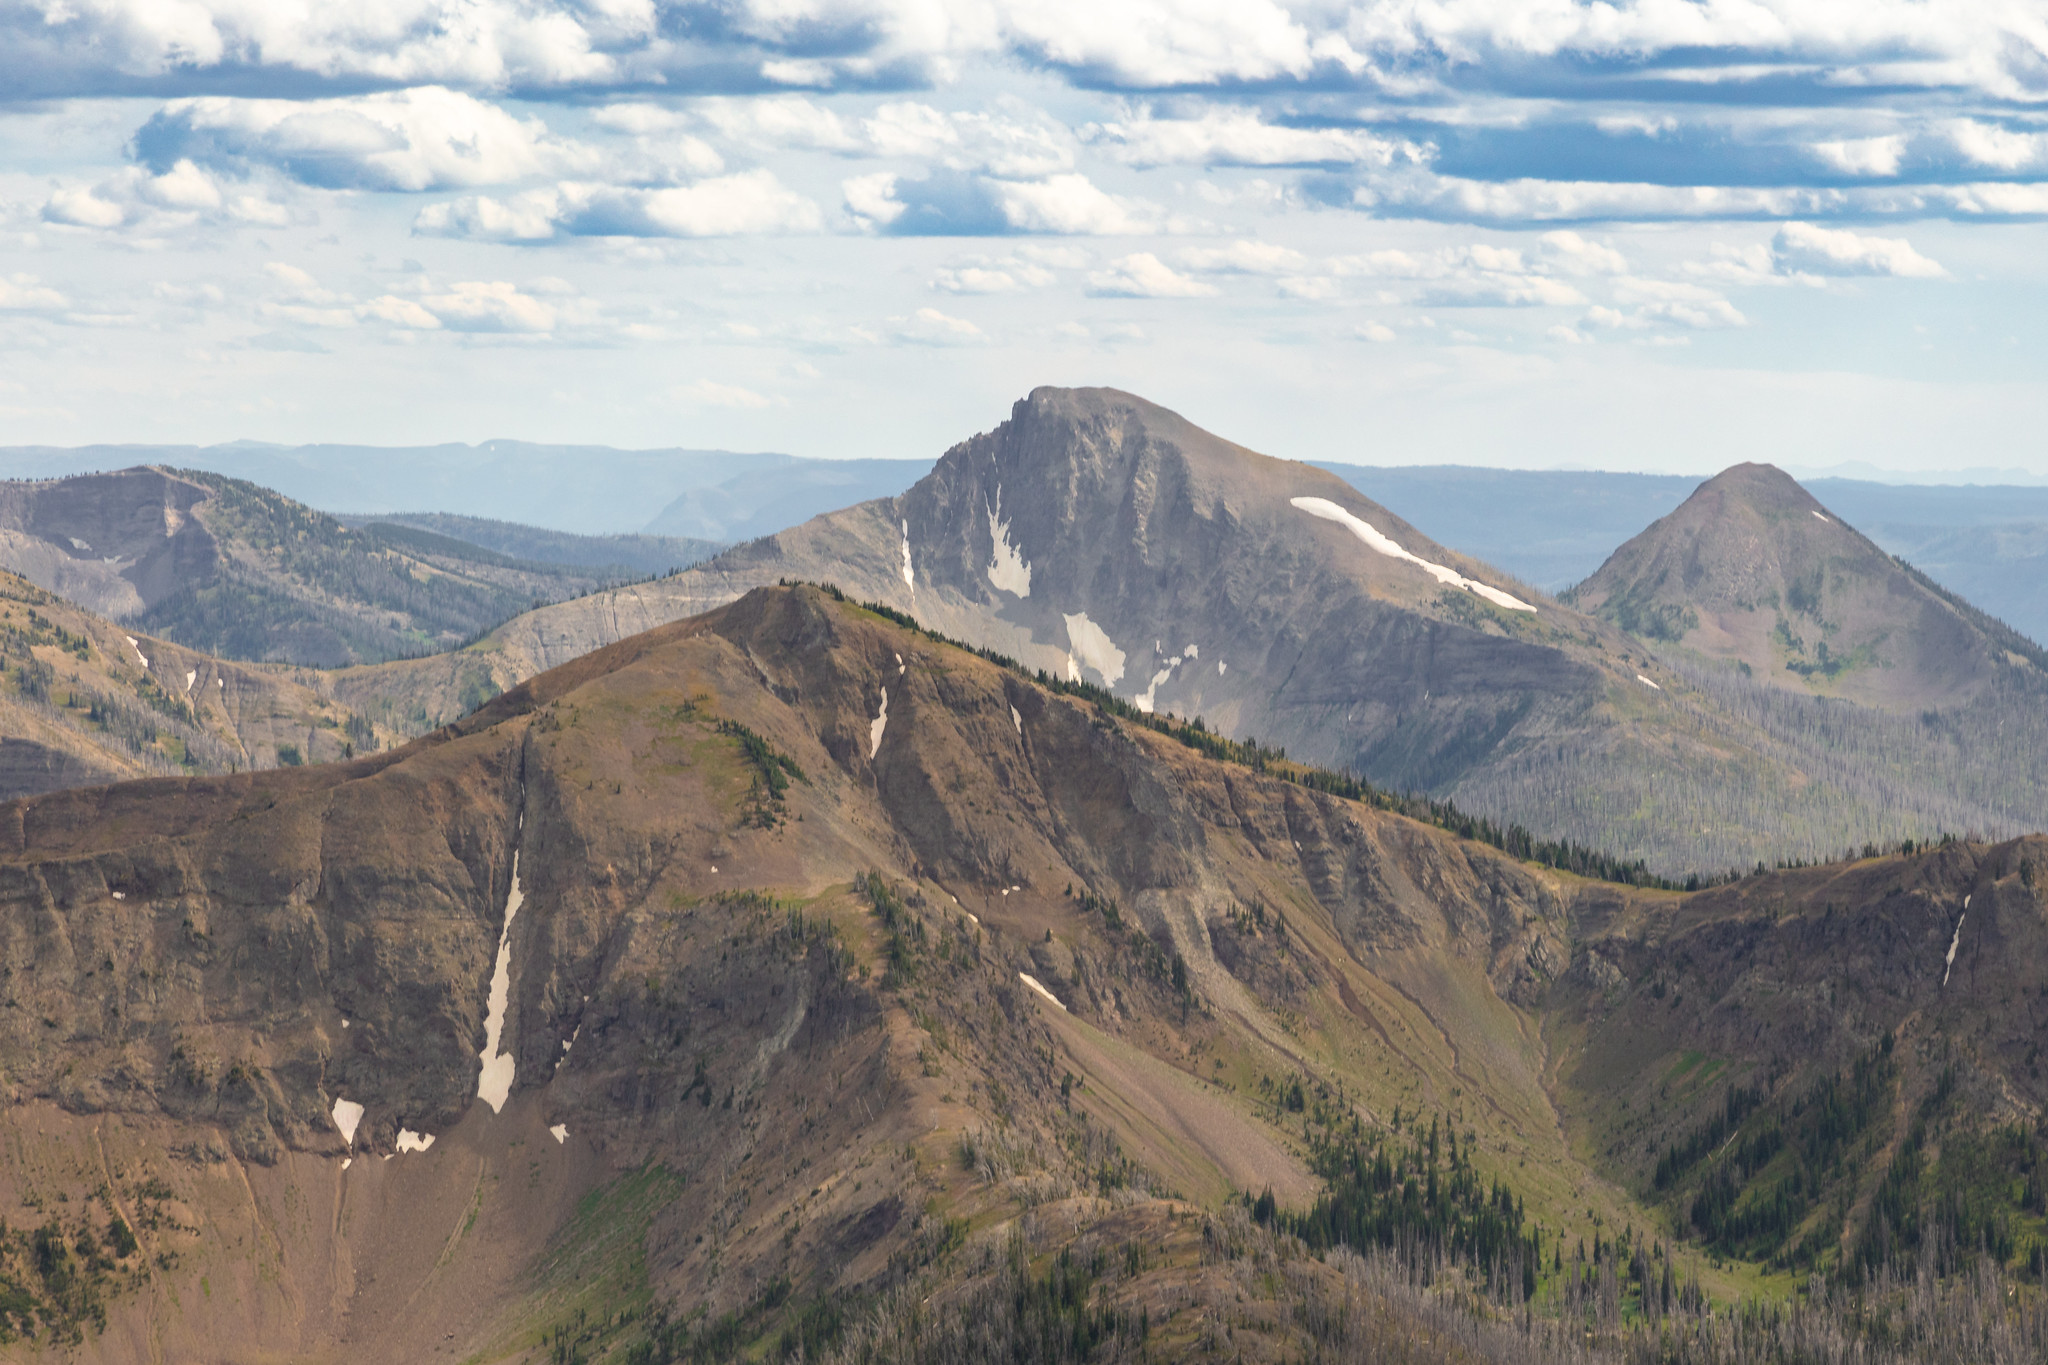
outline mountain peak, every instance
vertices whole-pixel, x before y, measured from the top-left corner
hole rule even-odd
[[[1784,687],[1906,710],[1972,697],[2007,658],[1996,626],[1952,601],[1827,510],[1796,480],[1770,464],[1743,462],[1708,479],[1677,509],[1619,548],[1599,570],[1567,595],[1575,605],[1645,639],[1737,663],[1754,676]]]

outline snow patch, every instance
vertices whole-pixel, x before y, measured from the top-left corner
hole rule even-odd
[[[216,680],[217,687],[224,690],[225,685],[224,678],[217,677]]]
[[[344,1171],[348,1169],[352,1164],[352,1157],[350,1158],[344,1158],[341,1164],[340,1169]]]
[[[1830,523],[1830,519],[1820,512],[1816,510],[1811,513],[1816,518],[1821,520],[1825,523]]]
[[[76,537],[67,537],[71,545],[77,550],[88,553],[92,552],[92,547],[88,542]]]
[[[112,898],[118,901],[125,900],[125,893],[117,890],[112,892]]]
[[[1019,972],[1019,977],[1028,986],[1054,1005],[1064,1011],[1067,1007],[1031,974]]]
[[[997,588],[1023,598],[1029,597],[1031,571],[1019,548],[1011,539],[1008,523],[1001,519],[1001,492],[998,484],[993,508],[985,505],[993,544],[993,557],[986,571],[989,581]]]
[[[1535,612],[1536,608],[1498,589],[1463,576],[1449,568],[1424,559],[1408,551],[1363,520],[1335,503],[1323,498],[1297,497],[1290,500],[1292,506],[1318,518],[1333,521],[1345,526],[1367,546],[1385,556],[1417,565],[1440,582],[1462,588],[1510,610]]]
[[[1662,690],[1660,685],[1639,672],[1635,678],[1640,682],[1654,690]]]
[[[558,1144],[564,1144],[568,1135],[568,1129],[566,1124],[558,1124],[550,1127],[548,1131],[555,1139]]]
[[[1113,685],[1123,678],[1126,657],[1123,651],[1117,648],[1104,631],[1083,612],[1063,615],[1070,642],[1069,670],[1070,680],[1079,681],[1079,674],[1074,665],[1075,658],[1082,665],[1095,670],[1108,685]]]
[[[347,1144],[352,1146],[354,1137],[366,1108],[361,1104],[337,1097],[332,1108],[331,1115],[336,1126]]]
[[[124,637],[130,645],[144,669],[148,669],[150,665],[149,660],[141,651],[136,637]]]
[[[1959,945],[1961,930],[1966,917],[1966,910],[1959,918],[1945,960],[1945,968],[1942,984],[1944,988],[1948,982]]]
[[[1190,642],[1183,650],[1183,655],[1189,659],[1195,659],[1199,658],[1198,646]]]
[[[914,592],[914,575],[912,561],[912,556],[907,520],[902,521],[901,564],[901,574],[906,586]]]
[[[401,1129],[396,1137],[396,1150],[400,1152],[423,1152],[429,1149],[436,1139],[434,1135],[429,1134],[423,1135],[409,1129]]]
[[[907,665],[900,654],[896,654],[895,657],[898,667],[899,677],[907,673]]]
[[[515,1059],[511,1054],[499,1052],[509,997],[511,952],[509,938],[514,919],[524,899],[518,876],[519,852],[515,848],[505,916],[488,995],[485,1044],[479,1055],[482,1062],[477,1094],[497,1113],[502,1111],[514,1079]]]
[[[870,722],[870,755],[871,761],[876,757],[886,727],[888,698],[886,688],[882,688],[881,693],[880,714]]]
[[[1227,663],[1219,660],[1217,665],[1219,677],[1224,676],[1227,672]]]
[[[186,674],[185,690],[188,694],[196,682],[197,670],[188,670]]]
[[[1181,661],[1176,657],[1164,668],[1152,675],[1145,691],[1134,698],[1134,703],[1139,710],[1146,714],[1151,714],[1155,711],[1157,689],[1171,678],[1174,667]]]
[[[1013,705],[1009,708],[1013,719],[1013,724],[1019,736],[1022,736],[1021,716],[1017,708]]]

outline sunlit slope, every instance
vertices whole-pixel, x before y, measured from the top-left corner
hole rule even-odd
[[[109,1329],[82,1332],[84,1358],[126,1359],[140,1340],[220,1359],[342,1359],[443,1340],[460,1356],[511,1360],[620,1303],[756,1312],[778,1282],[811,1294],[975,1272],[983,1247],[1113,1226],[1158,1247],[1183,1246],[1188,1218],[1242,1190],[1307,1205],[1316,1143],[1352,1130],[1455,1128],[1461,1159],[1513,1184],[1548,1235],[1641,1216],[1572,1158],[1546,1094],[1537,1007],[1563,963],[1574,884],[1422,824],[1223,761],[809,589],[761,591],[714,615],[630,640],[533,680],[437,738],[348,765],[51,795],[28,824],[0,815],[8,1081],[0,1201],[51,1208],[105,1184],[140,1241],[93,1285]],[[1194,1246],[1147,1268],[1163,1340],[1195,1344],[1216,1311]],[[509,985],[497,1039],[514,1072],[502,1111],[478,1096],[492,978],[502,951]],[[506,929],[514,854],[523,897]]]
[[[0,573],[0,797],[23,796],[147,775],[224,773],[301,762],[326,762],[393,741],[395,733],[353,712],[333,697],[324,675],[305,670],[227,662],[106,622],[11,574]]]
[[[1899,712],[1964,704],[1991,690],[2013,686],[2013,674],[2037,681],[2048,652],[1970,607],[1892,557],[1829,511],[1786,474],[1768,465],[1742,463],[1703,483],[1685,503],[1618,549],[1600,569],[1568,595],[1571,602],[1647,640],[1738,664],[1745,676],[1803,693],[1840,697]]]

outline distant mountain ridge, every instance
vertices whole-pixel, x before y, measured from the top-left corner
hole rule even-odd
[[[516,523],[438,512],[336,515],[336,520],[357,529],[379,526],[402,526],[418,529],[528,563],[559,565],[608,572],[620,577],[664,574],[695,563],[725,548],[724,542],[672,536],[640,534],[583,535]]]
[[[0,477],[44,480],[148,464],[202,470],[263,486],[306,505],[353,518],[429,511],[527,525],[582,535],[650,534],[729,542],[761,536],[852,502],[899,493],[931,468],[931,460],[839,460],[687,448],[627,450],[598,446],[492,440],[481,443],[404,447],[325,444],[282,446],[253,442],[208,446],[0,447]]]
[[[1386,467],[1317,461],[1375,500],[1395,509],[1435,539],[1505,570],[1549,592],[1559,593],[1590,576],[1618,547],[1683,502],[1703,481],[1701,477],[1611,472],[1505,470],[1451,465]],[[1905,558],[1940,584],[2038,643],[2048,644],[2048,488],[2031,486],[1905,485],[1831,477],[1802,479],[1802,486],[1887,552]]]
[[[1632,636],[1438,544],[1324,470],[1237,447],[1142,399],[1109,390],[1036,389],[1000,427],[957,445],[907,494],[851,507],[727,552],[678,575],[542,609],[509,622],[463,657],[499,688],[652,626],[705,610],[782,579],[823,580],[1046,672],[1098,682],[1141,707],[1175,711],[1393,786],[1452,797],[1467,808],[1682,873],[1779,858],[1811,858],[1872,839],[2039,825],[2048,804],[2048,684],[2026,656],[1992,662],[2004,683],[1941,708],[1941,724],[1897,724],[1883,714],[1797,693]],[[363,688],[400,688],[431,713],[450,716],[445,689],[461,673],[439,659],[362,675]]]
[[[98,614],[223,657],[332,667],[447,650],[538,603],[567,598],[629,575],[515,560],[423,529],[393,526],[358,530],[265,488],[216,474],[149,467],[46,481],[0,483],[0,565]]]

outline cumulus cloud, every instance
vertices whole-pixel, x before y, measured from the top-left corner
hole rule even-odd
[[[1153,205],[1104,193],[1082,174],[1057,175],[1034,181],[1012,181],[939,169],[920,179],[884,172],[850,178],[841,184],[846,209],[856,222],[871,230],[898,235],[970,236],[1007,234],[1132,235],[1158,230],[1163,216]]]
[[[257,192],[224,184],[219,177],[187,160],[180,160],[157,175],[142,167],[129,166],[94,184],[62,186],[53,191],[40,210],[46,222],[72,227],[103,230],[130,229],[145,232],[162,232],[209,221],[235,222],[274,227],[290,221],[290,210]]]
[[[36,276],[18,273],[10,277],[0,277],[0,311],[19,312],[53,312],[66,308],[69,302],[62,293],[43,284]]]
[[[889,322],[889,335],[899,342],[917,345],[949,347],[985,344],[989,340],[983,330],[970,321],[948,315],[934,308],[923,307],[906,316],[891,318]]]
[[[1850,230],[1825,228],[1802,222],[1790,222],[1779,228],[1772,240],[1771,253],[1780,270],[1821,275],[1865,275],[1928,278],[1946,277],[1947,272],[1936,262],[1920,254],[1905,239],[1862,235]]]
[[[414,230],[418,234],[517,243],[542,242],[560,237],[591,236],[695,238],[817,231],[824,221],[815,203],[783,186],[770,170],[760,169],[702,180],[690,185],[656,188],[568,182],[503,199],[469,196],[428,206],[415,217]]]
[[[1302,271],[1308,262],[1299,251],[1276,243],[1250,240],[1240,240],[1224,246],[1186,249],[1178,253],[1176,258],[1184,268],[1201,272],[1270,275],[1290,274]]]
[[[326,188],[422,191],[501,184],[533,177],[589,171],[601,160],[595,149],[552,136],[539,118],[517,119],[493,103],[437,86],[351,97],[305,101],[208,97],[174,101],[155,113],[134,136],[136,159],[158,174],[185,163],[242,173],[259,166],[274,169],[302,183]]]
[[[1256,110],[1234,107],[1212,108],[1196,118],[1158,119],[1145,112],[1128,120],[1089,126],[1084,135],[1118,159],[1139,167],[1181,164],[1219,166],[1389,165],[1426,160],[1429,152],[1412,142],[1385,139],[1364,131],[1347,128],[1300,128],[1267,123]]]
[[[1217,291],[1215,287],[1174,270],[1148,251],[1122,257],[1103,270],[1091,272],[1088,278],[1088,293],[1099,296],[1142,298],[1188,298],[1214,295]]]

